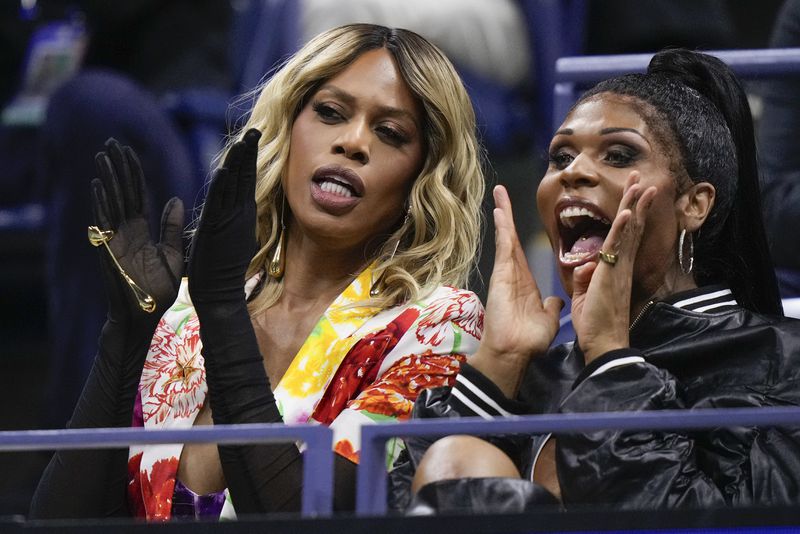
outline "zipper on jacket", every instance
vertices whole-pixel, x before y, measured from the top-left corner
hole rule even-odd
[[[632,332],[634,328],[650,308],[655,304],[655,300],[650,300],[646,304],[640,311],[632,322],[629,328],[629,332]]]

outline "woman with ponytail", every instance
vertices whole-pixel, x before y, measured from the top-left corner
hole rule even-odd
[[[476,355],[460,369],[454,388],[427,391],[415,404],[415,417],[482,416],[486,418],[523,414],[800,405],[800,322],[784,318],[763,228],[752,121],[743,89],[728,67],[712,56],[685,50],[669,50],[655,54],[646,73],[626,75],[601,82],[579,99],[551,141],[549,166],[536,194],[539,211],[556,255],[560,277],[570,298],[576,342],[550,348],[558,327],[559,299],[541,297],[516,237],[509,198],[502,188],[495,189],[497,250],[486,310],[484,335]],[[796,504],[800,499],[800,433],[799,429],[737,427],[701,432],[624,432],[612,430],[560,436],[490,437],[451,436],[438,441],[410,440],[402,467],[393,471],[393,505],[420,513],[470,509],[474,511],[519,511],[545,503],[568,507],[587,503],[637,509],[760,504]]]

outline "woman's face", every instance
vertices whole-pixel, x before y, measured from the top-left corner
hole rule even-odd
[[[347,248],[375,246],[375,237],[389,234],[399,225],[404,214],[411,185],[421,170],[424,161],[423,114],[421,105],[408,88],[389,52],[384,49],[376,49],[363,54],[345,70],[322,85],[308,100],[296,119],[292,129],[288,169],[283,183],[293,216],[294,229],[331,248]]]
[[[676,244],[679,229],[676,183],[670,169],[669,153],[653,134],[642,116],[624,98],[610,94],[602,94],[575,108],[553,137],[549,149],[549,166],[537,192],[538,209],[557,259],[561,280],[568,294],[572,295],[572,271],[576,267],[590,261],[595,261],[623,196],[625,182],[633,171],[638,171],[643,191],[650,186],[657,186],[657,193],[647,214],[643,235],[634,266],[632,299],[646,299],[655,294],[677,267]]]

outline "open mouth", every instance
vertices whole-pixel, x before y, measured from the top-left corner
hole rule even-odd
[[[349,169],[336,165],[320,167],[312,176],[312,180],[321,192],[333,197],[350,198],[362,197],[364,193],[364,185],[362,180],[356,173]]]
[[[314,180],[319,184],[320,188],[323,192],[343,197],[356,197],[360,196],[353,186],[346,182],[338,180],[335,178],[330,176],[326,176],[318,180]]]
[[[560,206],[557,210],[560,244],[559,259],[562,264],[568,266],[578,266],[594,258],[601,249],[611,227],[611,221],[601,213],[594,206],[583,204],[570,203]]]
[[[365,193],[365,185],[360,176],[354,171],[338,165],[327,165],[317,169],[311,178],[311,186],[310,191],[312,199],[321,210],[330,214],[337,216],[346,214],[359,204]]]

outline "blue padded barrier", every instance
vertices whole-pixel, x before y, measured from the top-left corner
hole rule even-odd
[[[392,437],[424,436],[439,437],[456,434],[482,435],[524,433],[531,434],[591,432],[605,429],[642,430],[707,429],[721,427],[746,426],[759,427],[800,425],[800,407],[772,407],[768,408],[744,408],[689,410],[667,410],[640,412],[603,412],[579,414],[556,414],[521,416],[487,421],[479,418],[445,419],[430,419],[404,423],[368,425],[362,427],[360,459],[357,476],[356,513],[360,516],[382,515],[386,513],[386,500],[387,496],[385,458],[385,442]]]
[[[548,145],[551,133],[556,125],[552,123],[553,95],[549,89],[555,84],[555,67],[559,57],[572,56],[582,53],[584,46],[586,22],[588,10],[588,0],[522,0],[520,4],[526,20],[533,46],[533,78],[537,88],[535,97],[536,121],[535,125],[537,149],[545,150]]]
[[[615,55],[572,57],[563,57],[556,60],[555,73],[553,123],[555,127],[562,122],[569,108],[577,99],[581,91],[590,85],[605,79],[627,73],[644,72],[653,54],[629,54],[627,55]],[[730,66],[735,73],[743,80],[761,79],[788,76],[800,76],[800,47],[779,49],[730,50],[707,51],[708,54],[716,56]]]
[[[19,451],[120,448],[125,448],[132,444],[191,443],[213,442],[227,444],[242,444],[302,441],[307,445],[303,457],[303,485],[301,514],[306,517],[331,516],[332,510],[333,468],[332,431],[326,426],[310,425],[258,424],[244,425],[219,425],[177,430],[171,429],[113,428],[7,431],[0,432],[0,452]]]

